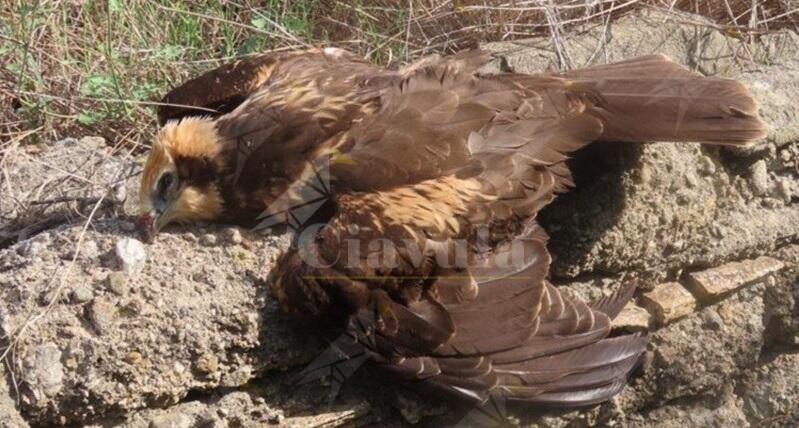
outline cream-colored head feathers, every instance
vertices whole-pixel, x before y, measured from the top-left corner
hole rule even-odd
[[[221,148],[221,142],[213,121],[208,118],[186,118],[178,122],[167,123],[158,133],[144,168],[140,186],[139,200],[141,213],[153,212],[154,206],[154,199],[159,181],[165,173],[171,173],[178,177],[178,164],[182,159],[201,158],[209,159],[213,162],[222,162],[218,158]],[[161,215],[159,222],[162,226],[173,221],[211,220],[219,216],[223,209],[223,201],[216,186],[212,184],[201,187],[193,186],[190,180],[181,180],[172,200],[168,201],[168,207]]]

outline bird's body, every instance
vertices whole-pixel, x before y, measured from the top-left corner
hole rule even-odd
[[[646,344],[639,334],[608,338],[610,322],[633,293],[630,288],[590,305],[563,295],[546,281],[550,261],[544,231],[534,223],[538,211],[571,185],[566,155],[593,141],[701,141],[719,144],[743,144],[764,134],[755,104],[744,87],[734,81],[697,75],[659,55],[567,73],[535,75],[477,73],[489,57],[476,51],[443,58],[429,57],[396,71],[377,68],[338,48],[264,55],[217,69],[172,91],[163,101],[177,105],[159,110],[162,128],[145,169],[141,191],[145,226],[159,227],[171,221],[216,220],[252,223],[280,215],[295,226],[312,217],[316,224],[279,260],[271,281],[273,294],[290,314],[328,332],[374,336],[369,346],[372,360],[381,368],[411,382],[419,382],[443,392],[479,401],[494,393],[513,400],[560,405],[588,404],[605,400],[620,390]],[[359,334],[348,330],[354,315],[373,313],[374,326]],[[210,115],[191,106],[219,111]]]

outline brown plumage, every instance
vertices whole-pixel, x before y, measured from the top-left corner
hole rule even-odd
[[[398,71],[379,69],[338,48],[263,55],[216,69],[171,91],[164,100],[180,106],[159,109],[160,131],[146,166],[141,186],[142,227],[150,233],[173,221],[215,220],[251,223],[309,201],[307,189],[294,188],[308,173],[329,175],[329,189],[314,189],[310,194],[330,197],[314,206],[317,228],[281,257],[273,274],[272,291],[286,311],[326,334],[364,335],[346,328],[354,315],[374,314],[373,340],[365,340],[374,364],[399,378],[463,398],[480,401],[495,393],[519,401],[557,405],[580,405],[604,401],[620,390],[644,349],[646,340],[638,334],[608,338],[610,322],[632,295],[632,287],[589,305],[564,295],[546,281],[550,259],[546,247],[547,235],[535,222],[536,212],[572,185],[565,161],[568,154],[593,141],[699,141],[740,146],[765,134],[749,91],[734,80],[700,76],[659,55],[564,73],[483,75],[477,71],[489,57],[478,50],[444,58],[428,57]]]

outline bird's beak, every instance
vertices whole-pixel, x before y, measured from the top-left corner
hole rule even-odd
[[[141,214],[137,222],[137,227],[144,241],[148,243],[151,243],[158,231],[158,222],[159,214],[154,210]]]

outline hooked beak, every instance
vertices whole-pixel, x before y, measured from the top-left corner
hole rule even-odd
[[[158,221],[159,215],[154,209],[141,215],[137,221],[137,227],[142,237],[144,242],[152,243],[156,234],[158,233]]]

